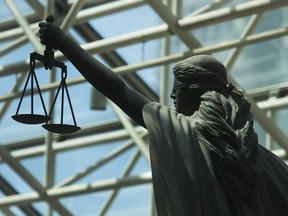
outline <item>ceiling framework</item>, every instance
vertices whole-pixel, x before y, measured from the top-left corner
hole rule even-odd
[[[226,0],[219,0],[203,6],[183,18],[182,14],[183,0],[167,0],[163,1],[147,0],[134,0],[102,1],[79,0],[69,4],[62,0],[48,1],[44,8],[37,0],[27,0],[34,12],[23,16],[14,1],[5,0],[7,6],[14,18],[0,22],[0,43],[8,43],[0,48],[0,57],[7,55],[29,42],[37,52],[41,52],[42,46],[37,38],[38,23],[45,18],[47,14],[55,14],[57,24],[66,32],[70,29],[75,30],[84,42],[81,46],[91,54],[98,54],[120,75],[134,88],[151,100],[168,104],[169,86],[168,65],[192,55],[201,54],[211,54],[222,51],[230,51],[224,63],[228,71],[232,71],[237,60],[241,55],[246,46],[274,39],[288,37],[288,27],[277,28],[254,34],[256,27],[263,22],[263,15],[273,9],[288,8],[288,1],[280,0],[261,0],[249,1],[233,6],[225,6],[232,1]],[[108,105],[117,116],[117,120],[86,126],[80,131],[70,136],[64,135],[47,134],[0,144],[0,163],[7,165],[17,173],[24,182],[32,188],[33,192],[29,193],[20,193],[16,190],[2,172],[0,176],[0,190],[5,195],[0,198],[0,210],[5,215],[16,215],[12,208],[19,205],[19,211],[32,215],[52,215],[54,211],[61,215],[74,215],[74,213],[61,202],[62,198],[105,191],[111,191],[97,211],[97,215],[104,215],[108,212],[119,192],[129,186],[142,185],[151,185],[151,172],[144,172],[137,175],[131,174],[133,169],[142,157],[149,166],[149,156],[147,131],[131,120],[116,106],[108,100]],[[251,103],[251,110],[255,118],[267,134],[266,147],[272,149],[280,158],[287,161],[288,139],[284,131],[278,126],[272,114],[278,111],[288,109],[288,82],[252,90],[242,90]],[[90,20],[120,12],[124,12],[143,6],[148,6],[163,20],[162,24],[117,36],[104,39],[91,24]],[[101,157],[96,159],[93,163],[60,182],[55,182],[55,175],[57,163],[56,157],[57,153],[93,146],[102,145],[123,139],[124,143]],[[241,35],[237,38],[209,45],[202,45],[193,34],[193,30],[199,29],[244,17],[249,17],[247,24],[242,30]],[[7,93],[0,96],[0,123],[8,113],[13,101],[18,101],[21,96],[21,87],[26,77],[29,66],[28,60],[0,66],[0,80],[17,73],[17,78]],[[129,65],[116,50],[117,49],[158,39],[162,39],[161,52],[162,56]],[[117,157],[129,151],[134,150],[122,171],[120,176],[110,179],[85,183],[76,183],[80,180],[111,162]],[[160,92],[156,93],[137,75],[137,71],[161,66]],[[22,159],[31,158],[37,156],[44,157],[44,179],[42,184],[20,163]],[[49,83],[41,87],[41,91],[49,93],[49,103],[51,103],[58,84],[55,80],[55,73],[52,69]],[[177,37],[186,49],[177,53],[171,53],[171,37]],[[86,82],[82,77],[67,79],[67,86],[76,86]],[[47,203],[47,212],[40,212],[32,204],[41,201]],[[156,216],[153,198],[153,193],[151,189],[149,215]],[[61,61],[66,59],[60,52],[55,52],[55,57]],[[229,78],[232,83],[238,84],[237,80],[229,73]],[[271,147],[274,142],[279,144],[278,150]],[[42,67],[39,63],[35,67]]]

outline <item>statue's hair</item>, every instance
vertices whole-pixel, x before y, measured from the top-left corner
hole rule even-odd
[[[195,125],[195,131],[197,135],[198,141],[208,146],[216,175],[224,189],[225,190],[232,195],[244,199],[248,197],[252,192],[259,171],[258,142],[258,138],[253,128],[253,117],[250,111],[250,103],[240,94],[232,92],[228,90],[218,91],[212,90],[210,91],[206,91],[201,97],[201,103],[198,111],[199,121]]]
[[[214,58],[210,56],[206,55],[201,55],[197,56],[193,56],[178,63],[174,65],[173,70],[174,75],[175,79],[174,85],[174,89],[181,88],[199,88],[199,86],[204,87],[211,89],[215,89],[224,88],[228,83],[226,70],[223,64]]]

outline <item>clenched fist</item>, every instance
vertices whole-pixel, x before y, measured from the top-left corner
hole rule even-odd
[[[41,40],[41,44],[48,46],[55,49],[60,49],[62,41],[66,39],[64,38],[67,37],[61,29],[55,25],[51,23],[45,22],[41,22],[38,24],[40,28],[39,32],[39,36]]]

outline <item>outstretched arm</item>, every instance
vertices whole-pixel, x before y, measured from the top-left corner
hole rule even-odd
[[[107,67],[97,60],[83,49],[69,37],[63,33],[61,29],[54,25],[46,22],[41,22],[39,25],[40,29],[39,34],[40,32],[41,43],[45,45],[49,45],[54,48],[62,52],[67,58],[78,70],[84,77],[88,82],[116,104],[128,115],[137,122],[141,125],[145,127],[145,124],[142,115],[142,109],[145,104],[149,102],[149,100],[139,93],[131,88],[124,82],[120,76],[114,73],[111,69]]]

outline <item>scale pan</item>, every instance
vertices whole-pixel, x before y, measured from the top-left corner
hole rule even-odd
[[[80,127],[74,125],[62,124],[45,124],[43,125],[42,126],[42,127],[49,131],[54,133],[65,134],[73,133],[81,129]]]
[[[47,122],[52,118],[50,117],[45,115],[33,114],[15,114],[17,115],[13,115],[12,117],[15,121],[26,124],[39,124]]]

